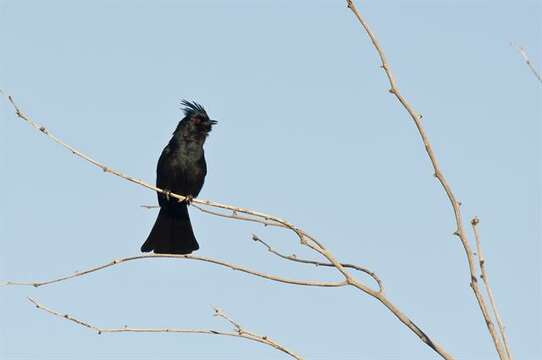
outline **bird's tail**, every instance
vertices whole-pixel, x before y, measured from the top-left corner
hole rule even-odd
[[[155,223],[147,239],[141,248],[141,252],[147,252],[154,251],[154,253],[175,254],[188,254],[200,248],[199,247],[193,232],[188,212],[187,205],[183,203],[176,203],[166,207],[161,208]]]

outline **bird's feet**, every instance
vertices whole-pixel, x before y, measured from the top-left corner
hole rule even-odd
[[[171,196],[169,195],[171,195],[171,191],[170,191],[167,189],[163,189],[164,191],[164,193],[163,193],[165,197],[166,201],[170,202],[169,201]]]
[[[190,205],[191,204],[193,200],[193,196],[191,195],[186,195],[184,201],[187,205]]]

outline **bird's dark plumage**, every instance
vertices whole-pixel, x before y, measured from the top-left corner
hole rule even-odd
[[[197,197],[203,185],[207,171],[203,147],[205,140],[216,121],[210,120],[204,108],[197,103],[183,100],[182,103],[185,116],[178,124],[169,143],[164,149],[159,159],[157,167],[157,187],[170,192],[191,197]],[[160,209],[157,219],[147,239],[140,249],[144,252],[154,251],[155,253],[188,254],[200,248],[194,235],[187,208],[187,201],[180,202],[162,193],[158,193],[158,198]]]

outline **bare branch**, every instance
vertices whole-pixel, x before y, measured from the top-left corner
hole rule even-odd
[[[299,263],[310,264],[317,266],[330,267],[335,267],[333,264],[303,259],[294,254],[290,255],[285,255],[273,249],[268,243],[264,241],[259,237],[253,233],[252,238],[253,240],[260,243],[266,247],[268,251],[277,256],[286,260],[294,261]],[[384,291],[383,283],[375,273],[366,268],[357,265],[342,263],[340,264],[345,268],[350,268],[367,274],[373,278],[377,283],[379,287],[379,293]]]
[[[297,360],[302,360],[302,357],[281,345],[274,340],[266,336],[261,336],[243,329],[220,310],[215,309],[215,316],[221,317],[234,326],[235,331],[229,332],[219,330],[203,329],[160,328],[134,328],[125,326],[121,328],[99,328],[85,321],[79,319],[67,314],[63,314],[42,305],[32,298],[27,299],[35,305],[37,309],[41,310],[57,317],[68,320],[88,329],[95,331],[97,334],[110,333],[121,333],[125,332],[146,333],[171,333],[194,334],[200,334],[226,336],[242,338],[270,346],[284,353]]]
[[[538,80],[538,81],[542,83],[542,77],[540,74],[533,65],[530,60],[527,54],[525,49],[517,45],[511,44],[511,46],[514,46],[520,54],[530,69]]]
[[[471,223],[475,237],[480,268],[481,272],[481,276],[480,276],[484,283],[485,288],[492,308],[493,315],[497,322],[499,329],[500,336],[505,348],[506,353],[509,360],[512,360],[511,350],[508,344],[507,337],[505,331],[505,327],[499,312],[497,308],[495,299],[491,288],[489,284],[488,274],[487,274],[485,266],[485,259],[482,251],[479,234],[477,226],[480,222],[478,218],[474,217],[471,221]]]
[[[222,213],[217,211],[206,209],[198,205],[190,204],[199,210],[205,213],[221,217],[237,220],[260,223],[266,226],[273,226],[277,227],[288,228],[288,227],[282,224],[271,219],[261,219],[248,216],[243,216],[238,214],[235,210],[231,211],[231,214]]]
[[[269,252],[286,260],[318,266],[329,267],[335,267],[333,264],[303,259],[294,254],[290,255],[284,255],[275,250],[266,242],[253,233],[252,238],[253,240],[260,243],[266,247]],[[241,216],[234,212],[231,214],[226,214],[206,209],[196,205],[194,206],[203,212],[223,217],[237,220],[252,221],[263,223],[263,221]],[[383,283],[375,273],[364,267],[357,265],[341,263],[344,268],[349,268],[363,272],[367,274],[377,282],[379,288],[378,292],[383,292],[384,288]],[[273,226],[284,227],[283,225],[269,221],[264,223],[265,226]],[[140,205],[144,208],[149,209],[160,208],[157,205]]]
[[[211,258],[192,255],[162,254],[153,254],[149,255],[144,255],[128,257],[117,259],[105,264],[89,268],[83,271],[78,271],[72,274],[49,280],[43,281],[32,281],[28,282],[18,281],[8,281],[2,284],[4,286],[28,286],[39,287],[48,285],[83,276],[94,272],[130,261],[142,259],[149,259],[168,258],[192,260],[200,261],[217,265],[228,268],[258,277],[277,282],[295,285],[323,287],[339,287],[347,285],[346,281],[327,282],[289,279],[277,276],[267,274],[246,268],[238,265],[227,263],[223,261]]]
[[[449,184],[440,167],[428,137],[422,124],[422,117],[402,95],[397,87],[397,83],[382,48],[379,43],[376,37],[365,20],[361,15],[353,0],[347,0],[347,6],[351,10],[362,26],[369,37],[380,59],[382,68],[387,76],[390,87],[389,92],[395,96],[408,113],[414,122],[425,147],[425,150],[430,160],[434,170],[434,175],[441,184],[449,199],[454,213],[457,228],[454,234],[458,236],[464,248],[466,255],[470,272],[470,285],[474,293],[477,300],[491,336],[501,359],[506,359],[506,354],[503,352],[498,339],[495,335],[494,326],[485,303],[477,282],[477,273],[472,251],[464,228],[460,206],[462,205],[456,198]],[[443,357],[451,357],[439,349],[433,348]]]
[[[197,209],[202,212],[213,215],[221,217],[230,219],[243,221],[254,222],[259,223],[265,226],[273,226],[277,227],[288,228],[282,224],[275,221],[271,220],[260,219],[248,216],[242,216],[238,214],[235,210],[231,211],[231,214],[226,213],[217,211],[210,210],[196,204],[189,204],[193,207]],[[143,208],[148,209],[158,209],[161,207],[158,205],[139,205]]]

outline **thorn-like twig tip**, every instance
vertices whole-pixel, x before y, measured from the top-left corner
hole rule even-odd
[[[31,297],[27,297],[27,300],[33,304],[34,304],[35,307],[39,309],[39,305],[37,304],[35,300],[34,301]]]

